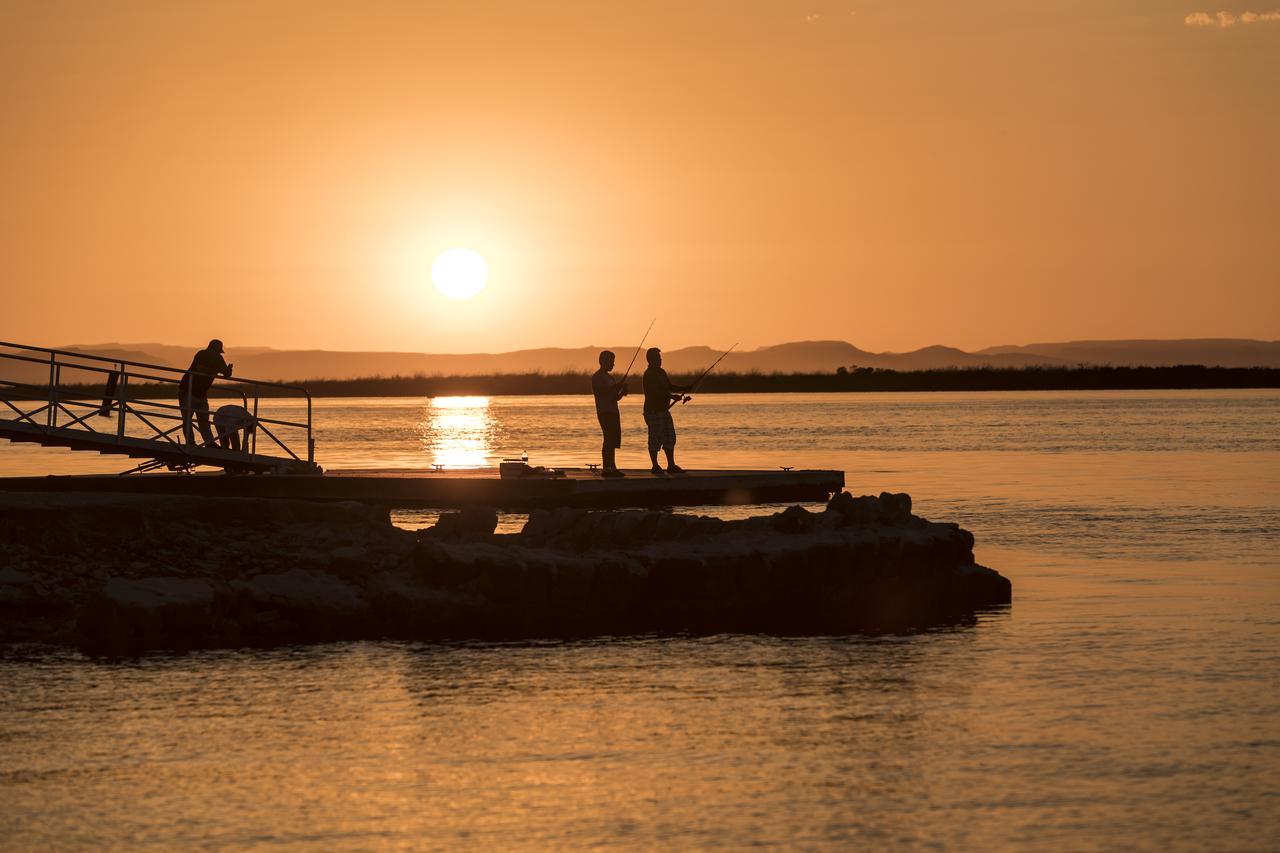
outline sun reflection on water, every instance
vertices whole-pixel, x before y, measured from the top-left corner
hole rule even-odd
[[[433,465],[451,469],[461,469],[487,467],[495,443],[497,424],[490,410],[490,398],[481,396],[433,397],[418,426],[423,449],[431,455]]]

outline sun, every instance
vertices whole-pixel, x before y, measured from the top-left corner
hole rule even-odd
[[[486,286],[489,274],[488,266],[483,257],[475,251],[465,248],[458,247],[446,250],[436,257],[432,265],[431,274],[434,285],[441,294],[454,299],[468,299],[480,293]]]

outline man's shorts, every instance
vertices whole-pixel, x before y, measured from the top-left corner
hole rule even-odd
[[[604,444],[609,447],[616,448],[621,448],[621,434],[620,414],[616,412],[603,412],[597,411],[597,417],[601,427],[604,439]]]
[[[651,452],[661,449],[674,449],[676,441],[676,432],[673,419],[669,411],[661,411],[657,412],[645,412],[644,416],[648,431],[648,447]]]
[[[207,415],[210,410],[209,402],[207,398],[195,397],[188,398],[184,396],[180,396],[179,401],[179,408],[184,414],[197,413],[203,412]]]

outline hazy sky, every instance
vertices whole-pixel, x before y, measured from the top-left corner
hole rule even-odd
[[[1234,336],[1280,339],[1280,16],[1269,7],[1135,0],[588,2],[145,2],[0,0],[0,337],[35,342],[147,341],[312,348],[484,351],[634,340],[656,313],[655,342],[669,346],[838,338],[878,351],[941,343],[965,347],[1079,338]],[[446,300],[429,283],[431,257],[456,244],[479,250],[493,267],[488,290],[468,303]]]

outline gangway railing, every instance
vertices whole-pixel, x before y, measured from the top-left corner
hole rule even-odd
[[[154,448],[154,461],[137,467],[135,471],[163,465],[176,470],[188,470],[199,465],[211,465],[231,470],[272,470],[271,461],[293,463],[293,470],[320,471],[315,465],[311,394],[302,386],[238,377],[225,378],[166,366],[78,352],[0,341],[0,424],[7,422],[35,442],[46,436],[49,443],[106,453],[115,452],[148,457],[147,448]],[[183,443],[183,431],[195,436],[197,412],[192,408],[189,388],[185,408],[181,399],[183,375],[208,376],[221,394],[232,394],[252,417],[234,443],[227,432],[220,431],[212,443],[207,440]],[[263,401],[295,394],[305,401],[306,421],[267,416]],[[83,399],[83,389],[98,382],[65,382],[66,375],[85,374],[102,382],[102,398]],[[305,449],[293,449],[284,431],[305,431]],[[110,430],[95,429],[93,418],[114,417]],[[84,434],[79,446],[66,443],[67,436]],[[259,453],[258,434],[266,436],[266,453]],[[47,384],[36,384],[35,373],[43,377],[47,369]],[[131,387],[136,387],[148,396],[131,397]],[[15,379],[10,375],[25,368],[26,376]],[[172,403],[164,389],[173,388]]]

